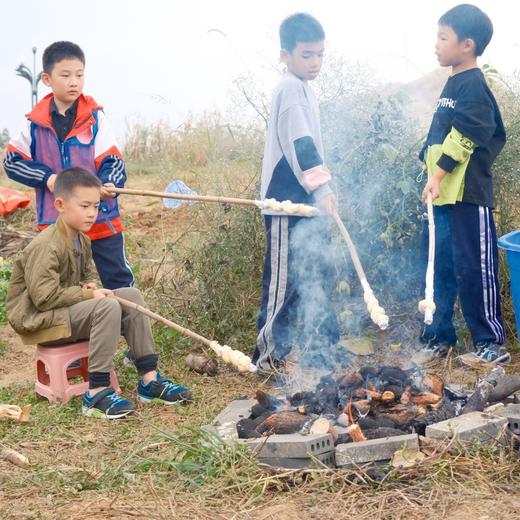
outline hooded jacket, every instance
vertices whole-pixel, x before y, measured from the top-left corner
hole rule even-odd
[[[52,93],[41,100],[27,116],[27,120],[19,135],[9,141],[4,159],[4,168],[9,178],[23,184],[35,188],[38,225],[40,230],[55,222],[58,215],[54,207],[54,197],[47,187],[47,181],[51,174],[57,174],[64,169],[72,167],[81,167],[99,177],[102,183],[113,183],[116,187],[123,188],[126,180],[125,165],[101,107],[91,97],[82,95],[78,98],[76,118],[72,129],[63,142],[59,140],[52,124],[51,109]],[[101,201],[97,221],[87,235],[91,240],[95,240],[108,237],[122,231],[122,227],[117,198]]]

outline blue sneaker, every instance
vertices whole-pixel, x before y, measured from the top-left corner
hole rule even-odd
[[[192,396],[190,390],[183,386],[179,385],[157,373],[157,378],[146,385],[144,384],[143,379],[139,380],[137,392],[138,400],[145,403],[156,402],[163,404],[169,405],[178,403],[192,401]]]
[[[477,357],[483,362],[485,363],[502,364],[506,364],[510,362],[511,356],[503,345],[499,345],[491,342],[486,342],[475,345],[476,353]]]
[[[134,411],[134,404],[118,395],[113,388],[110,387],[92,396],[88,390],[83,397],[82,414],[86,416],[107,419],[118,419],[126,416]]]

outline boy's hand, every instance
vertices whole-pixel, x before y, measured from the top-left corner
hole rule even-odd
[[[104,188],[115,188],[115,185],[112,183],[105,183],[101,188],[100,198],[103,200],[112,199],[116,197],[116,194],[108,191],[108,190]]]
[[[97,284],[94,282],[89,282],[82,285],[83,290],[84,289],[96,290],[97,288]]]
[[[114,295],[113,294],[113,291],[106,289],[100,288],[102,289],[97,289],[93,290],[93,295],[95,299],[105,298],[105,297]]]
[[[51,174],[48,179],[47,182],[47,188],[48,188],[50,192],[54,192],[54,187],[57,176],[56,174]]]
[[[439,168],[434,175],[429,178],[427,183],[423,191],[422,196],[422,202],[426,204],[428,193],[430,193],[433,201],[439,196],[440,190],[440,184],[447,172]]]
[[[319,209],[327,215],[332,216],[337,209],[337,200],[336,195],[332,193],[327,195],[318,201],[317,205]]]

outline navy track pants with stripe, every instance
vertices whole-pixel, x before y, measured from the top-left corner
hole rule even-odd
[[[93,259],[101,281],[104,288],[112,290],[122,288],[134,286],[134,277],[125,253],[125,244],[123,232],[108,237],[92,241],[91,244]]]
[[[330,232],[330,219],[321,217],[312,218],[277,216],[265,216],[266,238],[266,253],[264,265],[262,301],[257,324],[258,332],[256,348],[252,361],[262,368],[270,368],[272,361],[284,359],[295,343],[310,350],[321,349],[337,343],[339,339],[339,329],[331,297],[334,292],[336,280],[333,251]]]
[[[454,306],[457,295],[459,296],[465,321],[471,334],[474,345],[483,342],[503,343],[505,338],[502,316],[498,276],[498,256],[496,231],[491,208],[462,202],[452,205],[434,206],[436,245],[435,260],[434,297],[436,308],[432,325],[424,327],[423,338],[455,344],[457,339],[453,321]],[[427,222],[425,223],[423,238],[423,258],[427,260],[428,238]]]

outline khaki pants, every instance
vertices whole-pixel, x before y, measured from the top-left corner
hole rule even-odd
[[[133,358],[138,359],[144,356],[156,353],[149,318],[136,310],[122,306],[113,298],[108,297],[84,301],[70,307],[69,312],[71,327],[71,336],[58,341],[45,343],[46,346],[58,346],[62,344],[89,339],[89,372],[109,373],[114,367],[113,360],[121,333],[121,326],[123,326],[124,335]],[[145,305],[142,295],[138,289],[132,288],[122,288],[113,291],[116,295],[143,306]]]

